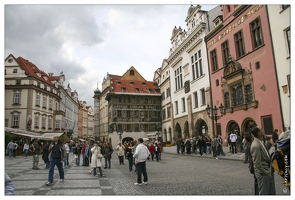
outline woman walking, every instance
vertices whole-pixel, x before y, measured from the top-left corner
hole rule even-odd
[[[96,168],[98,168],[100,173],[101,178],[102,177],[106,176],[102,173],[102,167],[101,169],[102,165],[101,162],[103,157],[101,153],[101,149],[96,142],[92,145],[94,146],[91,148],[92,157],[91,155],[91,168],[93,168],[93,176],[97,176],[98,178],[98,175],[96,173]]]
[[[28,142],[25,142],[23,149],[23,153],[25,154],[25,160],[27,158],[29,147]]]

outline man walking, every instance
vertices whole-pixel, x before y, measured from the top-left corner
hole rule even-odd
[[[254,139],[251,145],[251,149],[250,150],[252,158],[254,169],[254,174],[257,180],[258,186],[258,194],[261,195],[272,195],[276,194],[275,188],[274,175],[274,171],[271,163],[270,156],[263,142],[263,139],[265,135],[258,127],[254,127],[252,130],[252,134],[254,135]]]
[[[232,154],[237,153],[236,145],[237,137],[237,136],[233,130],[230,135],[231,146]]]
[[[13,155],[13,151],[15,144],[14,145],[13,140],[12,140],[8,143],[7,148],[9,156],[10,159]]]
[[[33,160],[33,168],[34,170],[38,170],[41,168],[38,168],[39,161],[39,157],[41,150],[41,148],[38,142],[38,138],[35,138],[34,141],[31,146],[32,146]]]
[[[146,161],[150,154],[149,150],[147,148],[143,143],[143,139],[141,138],[138,139],[138,144],[136,148],[135,152],[133,156],[135,159],[136,166],[137,172],[137,182],[133,184],[136,185],[140,185],[147,184],[148,178],[146,168]],[[142,184],[142,173],[144,178]]]
[[[60,182],[62,182],[64,181],[64,172],[63,165],[62,161],[64,161],[66,156],[66,151],[64,146],[62,142],[59,141],[59,136],[55,135],[53,138],[53,142],[50,144],[49,149],[50,155],[49,153],[50,167],[48,177],[48,182],[45,184],[48,186],[52,185],[53,181],[54,171],[55,164],[59,170]]]

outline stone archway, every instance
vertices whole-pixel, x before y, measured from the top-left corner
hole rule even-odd
[[[127,143],[135,140],[131,137],[126,137],[122,139],[122,144],[126,143],[125,142],[126,140]]]
[[[232,130],[239,132],[238,133],[242,132],[240,130],[240,128],[237,122],[233,120],[232,120],[228,122],[227,129],[227,135],[229,135],[230,134]]]
[[[258,125],[257,124],[254,120],[255,119],[249,118],[247,118],[243,121],[242,126],[242,132],[245,133],[250,131],[250,129]]]
[[[190,137],[189,130],[189,125],[187,121],[186,121],[184,125],[184,136],[185,138],[189,138]]]
[[[206,122],[202,119],[201,118],[197,120],[194,127],[194,133],[193,137],[198,137],[200,135],[207,136],[208,134],[208,126]]]
[[[181,128],[179,124],[180,123],[176,123],[175,128],[175,134],[177,138],[182,138],[182,133]]]

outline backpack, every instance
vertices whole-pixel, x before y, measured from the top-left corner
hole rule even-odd
[[[271,154],[271,162],[273,167],[283,179],[282,181],[284,185],[290,189],[290,158],[291,160],[290,153],[290,138],[286,138],[286,139],[278,141],[278,147],[276,151]]]

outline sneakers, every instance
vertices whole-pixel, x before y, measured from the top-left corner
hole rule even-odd
[[[147,182],[143,182],[144,185],[147,185],[149,183]]]
[[[60,182],[62,182],[63,184],[64,180],[65,179],[60,179],[59,183]]]
[[[143,185],[143,183],[136,183],[138,182],[134,183],[134,185],[139,186]]]
[[[46,181],[46,186],[51,186],[52,184],[52,183],[48,181],[47,183]]]

